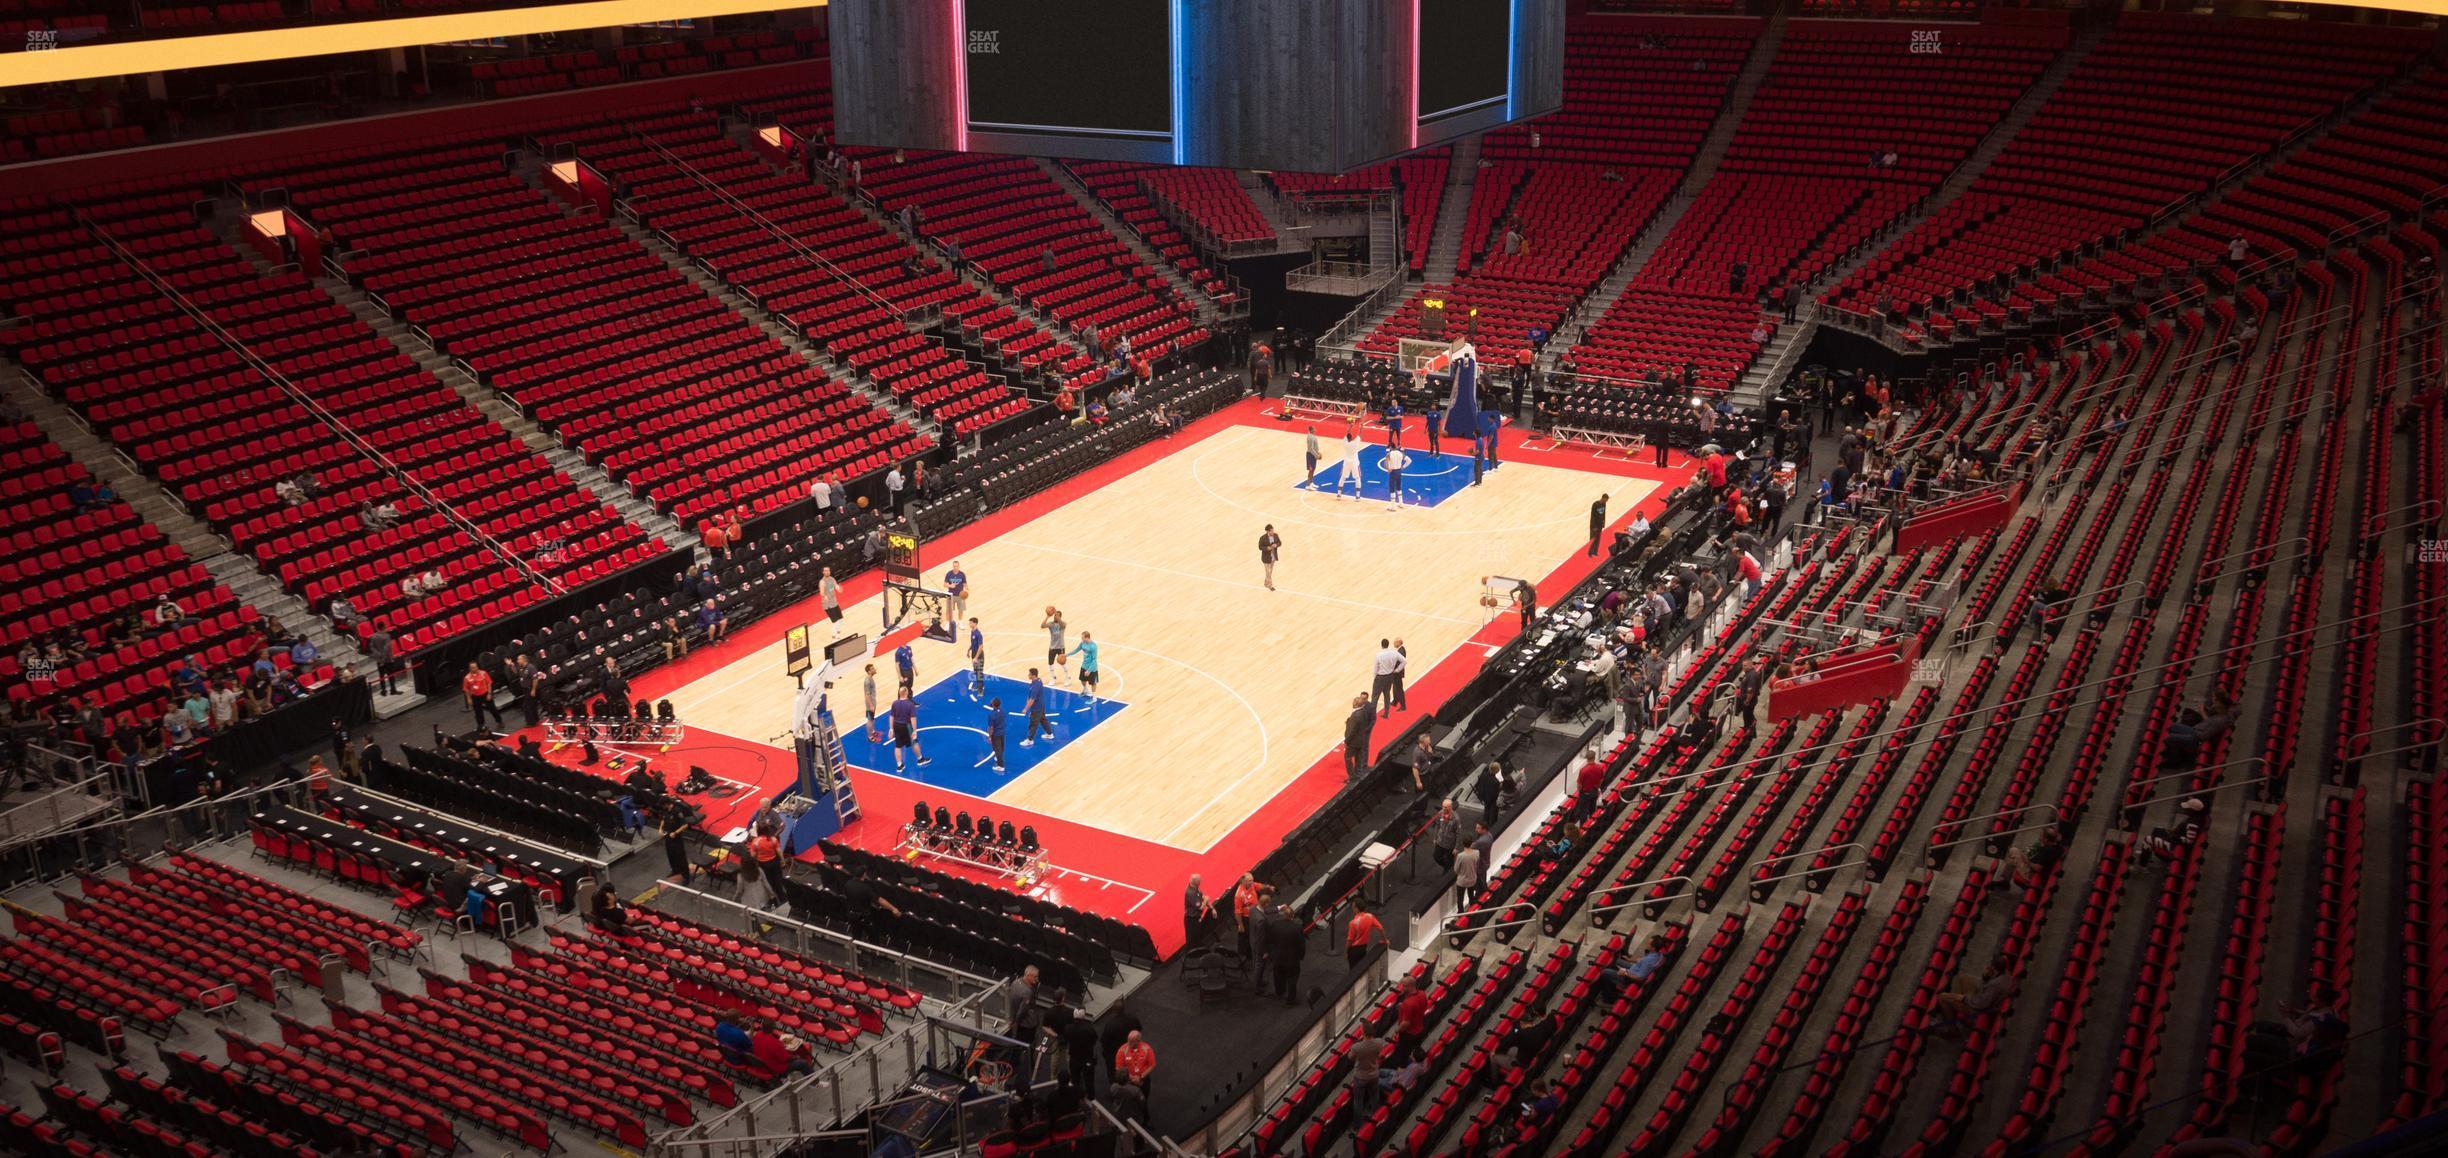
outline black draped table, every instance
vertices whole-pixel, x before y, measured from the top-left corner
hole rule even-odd
[[[460,857],[480,865],[513,865],[557,886],[556,908],[567,913],[577,905],[580,881],[595,874],[595,866],[550,848],[471,827],[464,822],[400,801],[375,797],[351,785],[334,781],[326,795],[326,803],[357,822],[404,834],[413,834],[428,845],[456,850]]]
[[[255,814],[254,820],[290,838],[308,839],[330,845],[334,849],[370,857],[384,864],[396,878],[408,882],[439,881],[443,875],[455,869],[452,860],[442,854],[360,829],[330,818],[285,806],[277,806]],[[496,875],[480,890],[497,905],[508,903],[518,912],[537,913],[534,890],[523,882]]]

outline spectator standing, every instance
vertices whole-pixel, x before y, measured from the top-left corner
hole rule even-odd
[[[1156,1053],[1152,1046],[1144,1040],[1141,1029],[1130,1030],[1115,1055],[1114,1066],[1117,1080],[1137,1089],[1142,1099],[1150,1099],[1152,1095],[1152,1074],[1157,1064]]]
[[[779,838],[771,832],[759,832],[747,841],[748,856],[759,872],[767,892],[767,898],[763,907],[769,909],[777,907],[784,900],[784,872]]]
[[[1383,1064],[1393,1046],[1373,1031],[1366,1031],[1361,1040],[1353,1046],[1350,1085],[1355,1120],[1366,1121],[1382,1101],[1384,1089]]]
[[[1289,905],[1278,903],[1268,914],[1268,954],[1273,970],[1273,991],[1289,1006],[1299,1004],[1298,993],[1299,974],[1305,957],[1307,942],[1306,930],[1303,923]]]
[[[1369,762],[1371,734],[1375,720],[1375,713],[1368,696],[1362,695],[1353,697],[1351,713],[1347,717],[1344,735],[1344,755],[1347,780],[1355,780],[1360,777]]]
[[[1190,877],[1184,892],[1184,931],[1186,948],[1195,948],[1204,944],[1204,934],[1213,915],[1214,901],[1204,895],[1200,875],[1194,873]]]
[[[1348,967],[1357,967],[1374,945],[1384,943],[1385,937],[1381,921],[1374,913],[1365,908],[1356,908],[1347,924],[1345,934],[1345,954]]]
[[[1455,902],[1458,908],[1466,909],[1473,903],[1478,891],[1478,883],[1482,874],[1481,854],[1475,846],[1465,845],[1454,854],[1455,892]]]
[[[493,679],[477,663],[469,663],[462,680],[462,689],[478,731],[486,730],[486,721],[489,713],[496,727],[503,725],[502,712],[492,703]]]

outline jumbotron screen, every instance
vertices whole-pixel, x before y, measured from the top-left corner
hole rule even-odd
[[[1505,102],[1510,98],[1512,49],[1512,0],[1419,0],[1417,116],[1422,125]]]
[[[963,0],[962,46],[965,69],[967,126],[976,132],[1153,140],[1169,140],[1174,129],[1172,0]]]

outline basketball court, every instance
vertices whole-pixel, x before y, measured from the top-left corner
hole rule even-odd
[[[1459,685],[1517,628],[1512,608],[1481,606],[1487,576],[1518,576],[1555,591],[1588,571],[1589,504],[1606,493],[1611,523],[1627,523],[1636,507],[1657,508],[1676,473],[1572,448],[1527,449],[1508,431],[1496,467],[1473,487],[1467,440],[1448,439],[1442,458],[1428,457],[1412,424],[1403,506],[1388,501],[1380,426],[1366,426],[1360,498],[1338,497],[1341,420],[1316,423],[1328,449],[1314,484],[1304,485],[1305,421],[1288,421],[1251,399],[988,519],[924,543],[928,587],[958,558],[972,585],[967,611],[986,632],[987,678],[981,695],[962,646],[918,637],[914,622],[884,636],[875,662],[884,701],[897,683],[890,648],[909,641],[916,655],[920,746],[930,762],[897,768],[891,745],[866,738],[858,671],[837,680],[830,695],[865,816],[835,839],[889,850],[916,801],[1035,826],[1056,869],[1034,887],[1149,926],[1163,950],[1180,941],[1169,898],[1199,871],[1213,896],[1343,783],[1342,732],[1352,697],[1367,692],[1380,639],[1402,639],[1409,658],[1409,701],[1375,726],[1380,746]],[[670,699],[690,734],[658,763],[673,775],[692,763],[752,790],[706,806],[717,832],[792,776],[788,732],[795,693],[779,637],[787,626],[812,621],[818,643],[828,634],[814,601],[640,679],[641,694]],[[1048,663],[1047,605],[1061,608],[1071,648],[1092,637],[1100,648],[1100,696],[1082,695],[1076,655],[1061,669]],[[873,574],[845,587],[845,631],[882,634],[883,598]],[[1047,676],[1050,735],[1022,747],[1029,668]],[[1268,523],[1284,538],[1273,591],[1266,588],[1255,544]],[[991,701],[1006,718],[1005,766],[997,768],[985,741]]]

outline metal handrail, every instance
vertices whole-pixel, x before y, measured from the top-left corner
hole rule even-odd
[[[1636,906],[1667,905],[1677,900],[1686,899],[1697,895],[1696,890],[1688,889],[1684,892],[1660,897],[1614,903],[1598,903],[1587,906],[1586,910],[1594,925],[1603,925],[1601,918],[1620,910]],[[1591,894],[1591,901],[1614,894],[1681,881],[1687,886],[1691,884],[1691,878],[1686,874],[1677,874],[1653,879],[1609,886]]]
[[[2370,518],[2370,522],[2412,510],[2426,512],[2422,517],[2399,523],[2374,526],[2367,524],[2364,534],[2367,538],[2377,539],[2389,533],[2438,520],[2442,509],[2442,501],[2435,498],[2426,498],[2397,507],[2374,513]]]
[[[2051,818],[2046,824],[2057,824],[2063,821],[2063,811],[2053,802],[2041,801],[1963,818],[1952,822],[1942,821],[1932,827],[1931,836],[1935,837],[1943,830],[1952,827],[1956,832],[1978,821],[1999,819],[2011,816],[2016,816],[2038,809],[2048,809]],[[1949,841],[1942,843],[1933,842],[1929,848],[1951,847],[1960,841]]]
[[[2278,782],[2278,778],[2265,775],[2246,779],[2224,782],[2219,784],[2166,796],[2160,796],[2120,807],[2119,815],[2114,823],[2118,829],[2132,831],[2139,823],[2138,813],[2150,804],[2165,802],[2174,802],[2211,795],[2237,788],[2249,787]]]
[[[2237,756],[2237,759],[2230,759],[2213,764],[2203,764],[2186,769],[2178,769],[2137,781],[2125,781],[2125,792],[2130,793],[2146,783],[2164,783],[2199,776],[2205,771],[2217,771],[2221,769],[2231,769],[2238,764],[2269,764],[2269,756]],[[2141,808],[2148,800],[2121,806],[2123,808]]]
[[[1939,852],[1966,844],[1993,842],[2022,833],[2057,827],[2059,822],[2052,821],[1995,831],[1977,836],[1960,838],[1944,842],[1933,842],[1923,848],[1923,863],[1925,867],[1935,864]]]
[[[1481,932],[1517,927],[1537,923],[1538,903],[1530,901],[1515,901],[1504,905],[1477,909],[1462,910],[1447,914],[1440,920],[1437,936],[1457,939]],[[1512,921],[1495,921],[1465,929],[1454,929],[1455,922],[1464,918],[1499,913],[1508,913],[1526,909],[1532,914],[1527,919]]]
[[[83,795],[103,796],[97,789],[107,781],[116,781],[117,775],[109,766],[100,771],[88,773],[69,783],[53,787],[32,798],[0,811],[0,851],[49,836],[74,831],[60,817],[59,803],[65,798]],[[50,823],[22,831],[19,827],[20,818],[34,822],[36,813],[46,811],[50,817]],[[122,793],[111,791],[107,798],[111,802],[122,798]]]
[[[1770,865],[1805,857],[1815,857],[1848,848],[1867,854],[1867,847],[1858,842],[1848,841],[1770,858],[1757,862],[1752,866],[1754,875],[1746,889],[1752,901],[1757,904],[1765,899],[1768,886],[1796,877],[1805,877],[1823,873],[1831,873],[1850,867],[1875,867],[1875,862],[1864,856],[1859,859],[1827,865],[1818,865],[1765,877],[1756,876],[1757,871]]]
[[[255,370],[364,455],[425,500],[430,509],[446,517],[490,547],[529,580],[556,594],[566,594],[567,589],[535,568],[476,523],[467,518],[302,389],[236,337],[79,208],[71,208],[75,220],[164,296]]]
[[[801,257],[819,266],[894,317],[904,317],[903,311],[846,270],[827,259],[708,177],[693,165],[666,147],[653,134],[633,129],[636,138],[673,166],[677,167],[735,211],[746,216],[766,232],[790,248]]]
[[[2282,546],[2300,544],[2306,549],[2295,554],[2266,560],[2262,565],[2266,566],[2300,557],[2309,553],[2312,542],[2308,536],[2299,534],[2273,543],[2266,547],[2249,547],[2197,562],[2193,584],[2197,586],[2216,582],[2225,576],[2225,571],[2212,569],[2211,565],[2266,551],[2274,553]]]

